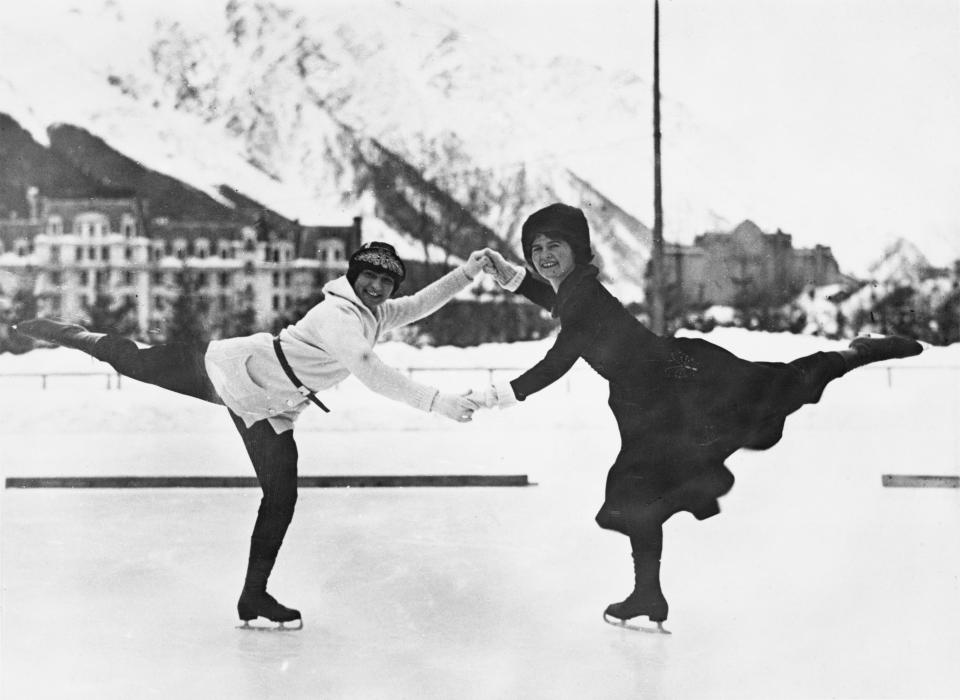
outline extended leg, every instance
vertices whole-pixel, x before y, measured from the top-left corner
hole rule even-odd
[[[246,622],[259,617],[282,623],[301,619],[300,612],[282,605],[266,591],[268,581],[288,527],[292,519],[297,498],[297,467],[298,453],[292,430],[277,435],[267,420],[258,421],[248,428],[239,417],[231,412],[231,416],[241,436],[255,470],[263,494],[251,538],[248,566],[243,589],[237,607],[239,617]]]
[[[190,344],[174,343],[142,348],[129,339],[116,335],[90,332],[81,326],[43,319],[20,322],[16,327],[17,332],[29,337],[77,349],[109,364],[122,375],[176,392],[214,403],[222,403],[213,388],[204,366],[205,343]]]

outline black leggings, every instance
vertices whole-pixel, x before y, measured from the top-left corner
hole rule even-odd
[[[292,518],[297,498],[297,470],[298,452],[292,430],[277,434],[267,420],[261,420],[247,427],[239,416],[228,410],[247,451],[263,493],[252,537],[266,558],[275,558]],[[93,355],[108,363],[122,375],[212,403],[222,405],[205,370],[204,360],[207,344],[172,343],[141,349],[130,339],[109,335],[95,343]]]

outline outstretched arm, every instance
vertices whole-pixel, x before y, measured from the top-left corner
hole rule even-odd
[[[364,339],[358,320],[353,328],[350,319],[342,319],[335,332],[325,337],[324,346],[328,353],[341,363],[369,389],[388,398],[399,401],[426,412],[435,412],[458,422],[468,422],[478,406],[477,402],[466,397],[439,392],[436,388],[416,382],[401,372],[383,362]]]
[[[487,389],[471,392],[471,396],[487,407],[499,406],[507,407],[546,387],[561,378],[585,352],[599,331],[597,320],[590,312],[591,305],[588,300],[581,298],[574,301],[565,308],[561,329],[554,344],[542,360],[529,370],[510,382],[500,382]]]
[[[451,300],[454,296],[467,287],[481,270],[482,251],[474,251],[465,263],[412,295],[388,301],[382,305],[383,313],[382,331],[388,330],[409,324],[430,315]]]

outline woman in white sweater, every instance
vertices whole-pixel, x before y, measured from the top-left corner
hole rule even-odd
[[[109,364],[120,374],[210,402],[225,405],[246,447],[263,493],[252,535],[246,577],[237,607],[244,624],[260,616],[279,623],[301,621],[300,611],[282,605],[266,591],[267,582],[294,511],[297,495],[297,448],[293,434],[294,422],[310,401],[327,410],[315,394],[338,384],[351,374],[375,392],[427,412],[435,412],[458,422],[469,422],[478,404],[464,396],[444,393],[415,381],[380,360],[373,349],[386,332],[430,315],[466,287],[480,271],[483,251],[473,252],[467,262],[413,295],[394,299],[405,277],[405,266],[391,245],[374,241],[352,254],[346,274],[323,287],[325,298],[296,323],[283,329],[276,337],[266,333],[194,344],[172,343],[141,349],[133,341],[116,335],[91,332],[81,326],[44,319],[25,321],[14,328],[25,336],[81,350]]]

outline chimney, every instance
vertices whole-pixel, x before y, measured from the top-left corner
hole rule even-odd
[[[39,189],[35,186],[29,186],[26,195],[28,201],[29,209],[29,219],[31,223],[33,223],[39,220]]]

